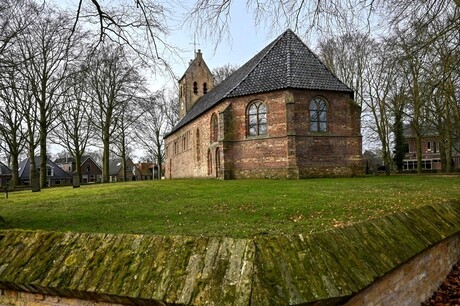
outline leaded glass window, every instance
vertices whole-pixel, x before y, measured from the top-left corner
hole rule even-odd
[[[327,131],[327,104],[323,99],[316,97],[310,103],[309,109],[310,113],[310,131],[315,132],[323,132]]]
[[[250,104],[247,111],[248,125],[248,135],[252,136],[267,135],[267,109],[265,104],[259,101],[255,101]]]

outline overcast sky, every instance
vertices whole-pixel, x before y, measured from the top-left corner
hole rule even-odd
[[[180,78],[188,66],[189,61],[194,58],[194,46],[201,51],[208,66],[211,70],[217,67],[229,64],[241,66],[256,54],[281,33],[271,33],[262,27],[255,28],[252,13],[248,13],[244,3],[246,1],[234,1],[231,11],[231,21],[228,36],[219,41],[208,40],[198,34],[194,35],[195,29],[185,26],[181,26],[181,18],[185,13],[185,7],[182,11],[178,10],[174,15],[178,18],[175,26],[180,27],[173,31],[169,37],[169,40],[180,49],[179,54],[180,60],[172,62],[173,72]]]

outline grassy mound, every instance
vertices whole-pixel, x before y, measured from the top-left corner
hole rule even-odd
[[[295,180],[240,180],[234,181],[200,180],[145,181],[122,183],[90,185],[75,189],[68,187],[46,189],[39,193],[27,191],[10,193],[9,199],[0,198],[0,214],[6,222],[0,224],[0,229],[18,228],[81,232],[208,236],[221,236],[239,238],[251,238],[255,236],[317,232],[379,217],[399,211],[431,204],[460,199],[460,179],[456,177],[418,176],[367,177],[366,178]]]

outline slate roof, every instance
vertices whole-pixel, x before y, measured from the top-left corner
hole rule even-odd
[[[57,164],[67,163],[76,162],[76,158],[72,156],[69,157],[59,158],[58,158],[53,162]],[[90,155],[85,155],[81,156],[81,162],[83,163],[89,158],[91,158],[92,159]]]
[[[114,175],[112,176],[118,175],[119,171],[121,170],[123,166],[122,159],[120,158],[117,158],[109,160],[109,175]],[[128,161],[127,159],[127,165],[128,163],[129,159]]]
[[[54,163],[59,164],[67,163],[71,163],[76,161],[75,157],[64,157],[62,158],[57,158],[54,162]]]
[[[353,95],[353,90],[338,79],[300,39],[292,30],[288,29],[271,43],[226,79],[201,98],[197,102],[166,137],[193,120],[203,113],[227,98],[235,97],[289,88],[346,92]]]
[[[422,126],[421,129],[421,136],[424,137],[438,137],[439,133],[434,126],[430,125],[426,126]],[[416,136],[414,129],[412,128],[410,124],[404,124],[403,129],[404,129],[403,134],[405,138],[415,138]]]
[[[27,179],[29,176],[30,170],[30,158],[25,159],[19,163],[18,167],[19,173],[19,177],[22,179]],[[51,166],[53,169],[53,174],[54,172],[53,178],[71,178],[71,175],[69,174],[49,159],[47,159],[47,165]],[[37,168],[39,167],[40,163],[40,156],[36,156],[35,159],[35,163]]]
[[[11,175],[12,173],[11,169],[6,166],[6,165],[1,162],[0,163],[0,175]]]

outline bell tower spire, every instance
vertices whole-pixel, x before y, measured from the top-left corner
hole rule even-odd
[[[214,87],[213,76],[210,70],[204,60],[200,48],[195,53],[195,58],[191,60],[189,66],[182,77],[179,81],[179,119],[183,118],[199,99]],[[195,41],[194,46],[195,48]]]

